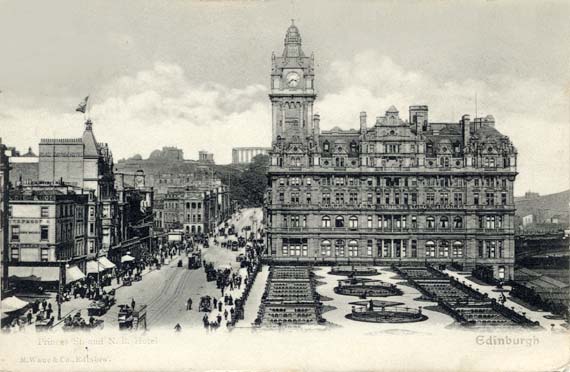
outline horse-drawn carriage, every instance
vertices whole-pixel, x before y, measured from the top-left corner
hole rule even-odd
[[[119,329],[132,329],[134,330],[139,328],[146,329],[146,305],[142,305],[138,307],[132,308],[128,305],[119,305],[118,321],[119,325]]]
[[[115,298],[115,290],[113,290],[109,293],[105,294],[97,301],[92,301],[87,310],[89,316],[101,316],[107,312],[116,301]]]
[[[201,255],[198,253],[193,253],[192,255],[188,257],[188,269],[197,269],[201,267]]]
[[[81,329],[81,330],[102,329],[104,324],[104,321],[100,319],[95,319],[91,317],[89,322],[86,322],[81,316],[80,312],[77,312],[73,317],[69,316],[64,319],[64,323],[62,329],[65,331],[71,331]]]
[[[210,312],[212,308],[211,296],[202,296],[200,300],[199,307],[199,311],[202,312]]]

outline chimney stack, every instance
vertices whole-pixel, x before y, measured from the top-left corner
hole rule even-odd
[[[314,133],[315,135],[319,135],[320,133],[320,115],[317,113],[313,115],[313,123]]]
[[[462,116],[462,120],[463,138],[463,142],[465,146],[469,141],[470,137],[470,114],[466,114]]]
[[[362,135],[366,134],[367,126],[367,116],[366,112],[362,111],[361,113],[360,111],[360,129],[361,135]]]

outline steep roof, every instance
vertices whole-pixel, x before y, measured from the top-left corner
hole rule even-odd
[[[84,146],[84,156],[90,157],[95,157],[99,156],[99,147],[93,133],[92,128],[92,122],[88,119],[86,123],[86,127],[82,137],[82,141]]]

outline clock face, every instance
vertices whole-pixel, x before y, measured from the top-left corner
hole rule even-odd
[[[290,87],[296,87],[298,84],[300,79],[299,75],[295,72],[292,72],[287,75],[287,85]]]

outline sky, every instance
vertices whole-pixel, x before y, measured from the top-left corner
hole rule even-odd
[[[457,122],[462,114],[495,115],[497,129],[511,138],[519,153],[516,196],[529,190],[546,194],[569,189],[570,183],[570,1],[525,1],[212,1],[22,1],[0,0],[0,135],[4,144],[37,151],[40,138],[81,137],[85,117],[74,110],[84,97],[90,95],[90,115],[97,140],[108,143],[116,160],[138,154],[145,158],[155,149],[171,145],[184,149],[185,158],[197,159],[199,149],[214,152],[217,164],[230,163],[232,146],[271,146],[271,121],[268,94],[271,53],[281,54],[285,32],[293,19],[301,32],[305,54],[315,53],[317,100],[314,110],[321,115],[321,129],[358,127],[360,111],[367,111],[369,119],[382,115],[392,103],[406,119],[408,105],[427,104],[432,122]]]

